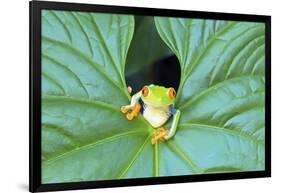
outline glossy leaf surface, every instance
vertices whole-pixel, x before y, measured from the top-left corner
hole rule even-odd
[[[182,154],[194,169],[195,172],[218,172],[264,170],[264,48],[264,24],[245,22],[232,22],[209,20],[165,18],[156,18],[155,20],[160,36],[177,56],[181,65],[181,81],[178,93],[176,106],[182,111],[179,130],[175,137],[173,142]]]

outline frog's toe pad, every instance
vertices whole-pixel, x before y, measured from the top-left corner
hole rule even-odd
[[[132,115],[134,114],[128,113],[126,116],[127,119],[131,121],[132,119],[133,121],[134,116]]]
[[[154,137],[152,137],[151,142],[152,145],[155,145],[157,143],[157,139]]]
[[[125,114],[126,112],[127,114],[128,110],[125,106],[121,106],[121,107],[120,111]]]
[[[168,135],[169,133],[169,132],[166,128],[162,127],[160,128],[158,128],[156,132],[159,137],[162,138]]]

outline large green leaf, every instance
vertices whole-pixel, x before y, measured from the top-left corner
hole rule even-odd
[[[264,66],[264,24],[259,23],[222,21],[194,19],[183,19],[159,17],[155,19],[156,25],[160,36],[177,56],[181,65],[181,80],[178,92],[176,107],[180,109],[182,113],[179,129],[174,139],[168,145],[173,144],[170,148],[177,148],[183,159],[189,160],[190,164],[196,163],[194,169],[203,172],[215,172],[264,170]]]
[[[179,129],[174,139],[153,146],[150,142],[153,131],[152,127],[140,116],[132,121],[128,121],[120,111],[120,106],[129,103],[130,98],[127,91],[124,74],[127,53],[134,33],[134,18],[127,15],[54,11],[43,11],[42,16],[42,183],[51,183],[159,176],[182,175],[215,172],[261,170],[264,166],[264,54],[264,39],[263,25],[254,23],[218,22],[203,20],[175,19],[159,18],[155,20],[160,36],[178,57],[181,64],[182,74],[177,104],[176,105],[182,112]]]
[[[42,160],[43,164],[42,173],[42,183],[48,183],[91,180],[117,178],[127,171],[127,167],[131,162],[148,137],[148,125],[141,119],[137,119],[132,122],[127,121],[125,117],[119,112],[120,106],[128,103],[129,98],[125,84],[124,74],[125,60],[130,42],[133,36],[134,22],[133,16],[81,13],[54,11],[43,11],[42,18],[42,114]]]

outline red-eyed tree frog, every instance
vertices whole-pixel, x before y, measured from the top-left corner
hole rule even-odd
[[[126,115],[128,120],[133,120],[140,112],[145,119],[149,122],[152,127],[156,129],[152,138],[151,141],[152,144],[156,144],[158,140],[165,141],[163,140],[168,140],[174,136],[177,128],[180,117],[180,111],[175,108],[175,104],[176,92],[174,88],[166,88],[162,86],[159,86],[151,84],[151,85],[143,87],[141,91],[138,92],[132,96],[130,104],[121,107],[121,112],[128,115]],[[168,130],[162,126],[166,123],[170,116],[173,116],[173,118],[171,126]],[[130,86],[128,90],[131,90]]]

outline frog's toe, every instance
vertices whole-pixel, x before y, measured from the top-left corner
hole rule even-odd
[[[121,107],[120,111],[125,114],[126,112],[127,114],[128,110],[125,106],[121,106]]]
[[[165,137],[168,136],[169,132],[166,128],[162,127],[157,130],[159,140],[163,141],[167,138]]]
[[[168,135],[168,130],[166,128],[162,127],[160,128],[158,128],[157,131],[160,135]]]
[[[152,145],[155,145],[157,143],[157,139],[154,137],[152,137],[151,142]]]
[[[129,112],[126,116],[128,120],[131,120],[129,121],[133,120],[134,116],[134,115],[130,113]]]

